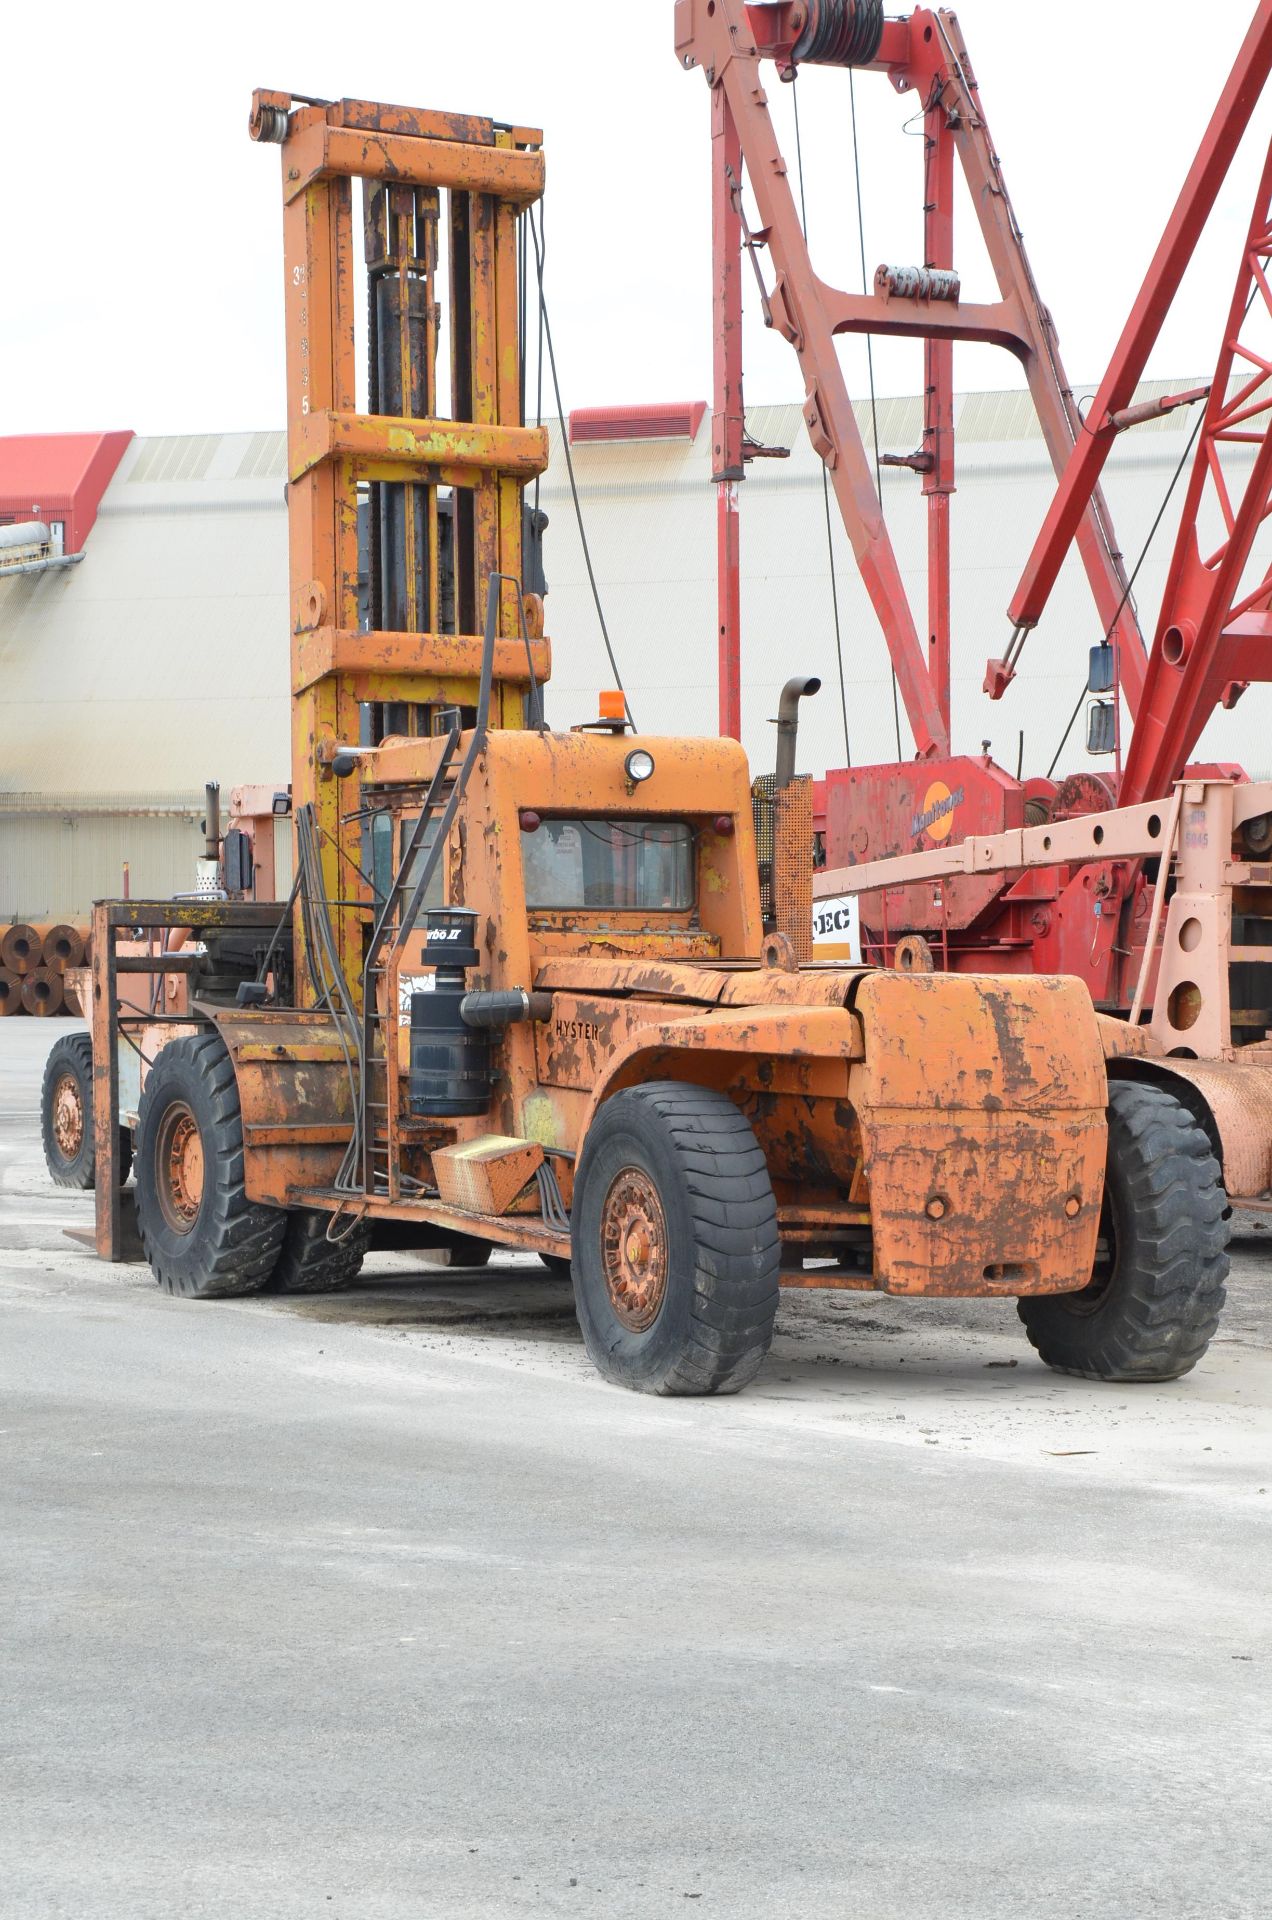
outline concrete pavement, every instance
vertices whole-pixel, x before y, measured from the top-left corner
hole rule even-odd
[[[1061,1380],[1038,1366],[1009,1307],[803,1295],[785,1306],[773,1358],[752,1391],[724,1403],[660,1403],[614,1391],[590,1373],[562,1287],[527,1260],[464,1276],[403,1256],[376,1257],[356,1292],[314,1301],[174,1302],[141,1267],[105,1268],[61,1231],[91,1221],[91,1198],[53,1190],[43,1173],[34,1116],[42,1054],[63,1023],[0,1022],[0,1915],[85,1920],[330,1916],[708,1915],[927,1920],[1003,1916],[1264,1916],[1272,1906],[1266,1831],[1272,1757],[1269,1510],[1272,1506],[1272,1254],[1242,1233],[1229,1317],[1206,1363],[1184,1383],[1135,1391]]]

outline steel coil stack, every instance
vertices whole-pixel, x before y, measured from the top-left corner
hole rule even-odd
[[[49,928],[44,936],[42,949],[43,965],[60,973],[70,967],[76,967],[82,964],[85,950],[85,935],[75,926],[67,924],[58,924]]]
[[[24,978],[22,984],[22,1002],[26,1013],[38,1017],[49,1017],[61,1011],[64,1003],[63,983],[60,975],[49,968],[41,965],[32,969]]]
[[[0,965],[22,978],[42,961],[43,945],[42,934],[33,926],[23,921],[6,927],[0,941]]]
[[[66,987],[66,970],[83,966],[89,957],[89,929],[69,923],[35,924],[22,921],[0,926],[0,1018],[21,1013],[47,1018],[59,1014],[79,1016],[80,1010],[75,994]]]

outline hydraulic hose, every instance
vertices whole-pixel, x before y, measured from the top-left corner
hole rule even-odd
[[[531,992],[524,989],[476,991],[466,993],[460,1003],[460,1016],[465,1025],[475,1028],[499,1028],[521,1021],[547,1019],[551,1014],[552,994],[544,992]]]

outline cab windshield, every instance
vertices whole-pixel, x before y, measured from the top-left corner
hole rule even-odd
[[[686,823],[622,818],[545,817],[531,830],[522,829],[521,842],[527,907],[546,909],[584,908],[623,911],[684,911],[694,904],[694,862],[692,830]]]

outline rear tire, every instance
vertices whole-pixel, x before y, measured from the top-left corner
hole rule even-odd
[[[572,1279],[572,1263],[570,1259],[562,1256],[540,1253],[539,1257],[542,1263],[555,1280],[569,1281]]]
[[[258,1292],[274,1273],[287,1225],[287,1213],[246,1199],[241,1114],[234,1067],[219,1034],[207,1033],[169,1043],[156,1057],[141,1095],[137,1140],[137,1217],[144,1251],[160,1287],[175,1295],[202,1299]]]
[[[93,1068],[91,1035],[77,1032],[59,1039],[47,1056],[41,1091],[41,1128],[44,1154],[49,1175],[60,1186],[82,1190],[95,1188],[95,1136],[93,1102]],[[132,1136],[129,1128],[119,1127],[117,1149],[118,1185],[126,1184],[132,1162]]]
[[[493,1250],[491,1243],[463,1233],[446,1231],[442,1247],[449,1253],[449,1268],[454,1269],[482,1269],[489,1263]]]
[[[1090,1285],[1078,1293],[1020,1299],[1017,1308],[1030,1340],[1048,1367],[1081,1377],[1118,1382],[1162,1382],[1183,1376],[1201,1359],[1215,1331],[1226,1296],[1228,1208],[1219,1167],[1205,1132],[1176,1096],[1158,1086],[1121,1081],[1110,1086],[1108,1164],[1100,1234],[1104,1254]]]
[[[775,1202],[763,1153],[747,1120],[724,1094],[685,1083],[664,1080],[620,1092],[601,1107],[587,1136],[578,1171],[572,1220],[573,1274],[577,1314],[589,1356],[606,1379],[635,1390],[666,1396],[735,1393],[757,1375],[771,1343],[779,1293],[780,1245]]]
[[[281,1249],[272,1275],[267,1283],[271,1290],[295,1294],[328,1292],[352,1286],[359,1274],[369,1246],[369,1229],[363,1222],[349,1230],[347,1221],[342,1224],[347,1236],[334,1242],[326,1237],[333,1214],[308,1208],[288,1211]]]

